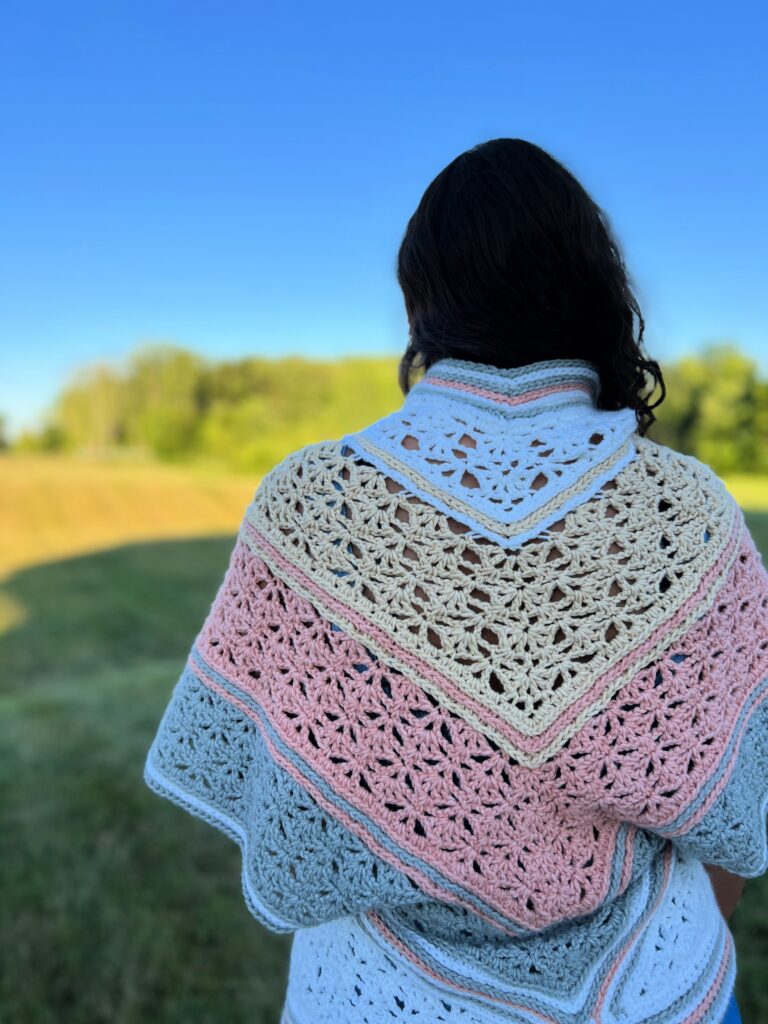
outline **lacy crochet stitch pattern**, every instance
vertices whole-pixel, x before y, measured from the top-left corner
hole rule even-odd
[[[297,591],[400,669],[417,673],[424,689],[486,733],[521,763],[533,766],[542,762],[629,678],[637,664],[682,635],[707,606],[736,557],[741,516],[722,488],[710,494],[697,467],[668,457],[658,446],[638,442],[641,453],[621,476],[535,539],[508,553],[484,538],[473,538],[458,521],[447,518],[370,467],[339,458],[338,445],[321,444],[288,461],[275,486],[263,490],[249,509],[242,536],[245,542]],[[343,491],[334,496],[334,483],[343,481]]]
[[[285,1020],[405,1020],[410,1007],[432,1021],[719,1021],[732,990],[735,967],[731,936],[718,910],[702,860],[748,876],[768,869],[768,576],[737,506],[708,467],[628,431],[627,415],[596,410],[596,376],[588,364],[557,361],[510,371],[443,359],[412,389],[401,410],[363,431],[294,451],[264,477],[243,518],[223,581],[193,644],[146,760],[145,779],[153,789],[228,833],[243,849],[243,893],[253,916],[273,931],[296,932]]]

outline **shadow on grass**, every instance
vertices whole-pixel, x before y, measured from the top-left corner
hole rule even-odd
[[[27,618],[0,636],[0,662],[4,667],[2,690],[26,691],[44,681],[51,672],[95,672],[107,666],[125,666],[157,658],[182,657],[201,624],[225,573],[235,534],[170,541],[132,543],[97,553],[60,560],[16,572],[2,588]]]
[[[150,1020],[155,1024],[212,1022],[276,1024],[284,993],[291,936],[269,934],[249,915],[240,892],[240,850],[222,834],[156,797],[142,782],[145,755],[190,647],[223,578],[235,536],[135,544],[20,571],[4,587],[27,617],[0,637],[0,662],[4,667],[0,724],[0,864],[1,1003],[8,1021],[129,1024]],[[747,892],[730,923],[737,941],[737,993],[745,1021],[768,1020],[768,995],[761,977],[768,954],[768,877],[748,881]],[[768,513],[748,513],[747,521],[762,552],[768,552]]]
[[[135,544],[20,571],[4,587],[26,618],[0,638],[0,661],[4,666],[0,721],[0,944],[0,1002],[3,1020],[58,1024],[216,1022],[276,1024],[284,995],[290,937],[266,932],[249,913],[242,898],[240,850],[227,837],[155,796],[141,777],[146,754],[189,649],[225,574],[235,535],[195,540]]]

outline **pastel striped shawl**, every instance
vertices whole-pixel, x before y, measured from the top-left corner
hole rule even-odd
[[[768,870],[768,577],[736,503],[706,465],[637,435],[633,412],[597,409],[598,377],[588,362],[557,360],[511,370],[442,358],[414,385],[398,410],[361,430],[291,452],[263,478],[244,516],[224,577],[193,645],[147,756],[144,779],[152,789],[226,832],[242,847],[244,898],[265,928],[294,935],[283,1022],[500,1021],[602,1022],[719,1022],[733,990],[736,954],[702,861],[748,877]]]

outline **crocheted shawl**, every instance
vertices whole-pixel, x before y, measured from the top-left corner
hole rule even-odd
[[[340,1001],[359,1007],[349,1020],[405,1019],[414,1005],[426,1020],[719,1020],[734,984],[734,949],[701,861],[750,877],[768,869],[765,817],[768,786],[768,577],[737,505],[710,468],[637,434],[634,412],[597,409],[599,378],[588,362],[556,360],[510,370],[444,357],[413,386],[399,409],[363,429],[292,452],[263,478],[245,512],[223,580],[194,642],[147,757],[144,779],[151,788],[229,834],[243,849],[243,894],[253,916],[274,932],[294,932],[313,968],[311,985],[295,951],[289,993],[295,1020],[322,1021],[323,992],[338,1024]],[[451,993],[451,1012],[434,1004],[437,991]],[[384,998],[391,1009],[378,1018],[371,1007]]]

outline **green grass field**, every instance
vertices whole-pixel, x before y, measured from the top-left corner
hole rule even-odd
[[[252,478],[218,477],[193,472],[89,466],[0,460],[0,533],[4,543],[0,600],[0,701],[0,803],[3,825],[0,835],[0,1020],[15,1024],[181,1024],[275,1024],[284,993],[290,937],[266,933],[248,913],[240,891],[240,852],[231,840],[152,794],[141,780],[144,758],[185,657],[223,575],[242,513],[256,486]],[[747,883],[746,894],[730,923],[737,938],[738,994],[745,1024],[768,1022],[768,988],[762,980],[768,953],[768,876]],[[755,538],[768,553],[768,484],[741,480]]]

